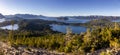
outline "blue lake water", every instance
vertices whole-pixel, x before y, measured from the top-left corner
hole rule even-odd
[[[89,21],[91,20],[89,19],[82,19],[70,18],[67,20],[62,20],[55,18],[42,18],[40,19],[51,21],[63,22],[68,23],[85,23]]]
[[[72,31],[72,33],[75,33],[80,34],[82,32],[86,32],[87,27],[86,29],[86,27],[78,26],[73,26],[63,25],[51,24],[53,25],[49,25],[53,27],[51,29],[55,31],[60,31],[58,32],[66,33],[67,30],[66,30],[68,26]]]
[[[70,18],[67,20],[62,22],[69,23],[85,23],[91,20],[87,19],[80,19]]]
[[[1,18],[3,19],[0,19],[0,23],[4,22],[5,20],[6,22],[5,18]]]
[[[112,22],[120,22],[120,19],[116,20],[112,20]]]
[[[12,25],[8,25],[6,26],[0,27],[1,29],[5,29],[12,30]],[[19,28],[18,24],[14,24],[13,26],[13,30],[17,30]]]
[[[89,21],[93,20],[95,19],[80,19],[72,18],[68,18],[68,20],[61,20],[53,17],[49,18],[51,17],[47,18],[39,18],[41,19],[51,21],[63,22],[68,23],[85,23]],[[115,19],[117,20],[111,20],[111,22],[120,22],[120,19]]]
[[[88,28],[80,26],[75,26],[63,25],[51,24],[53,25],[49,25],[53,27],[51,29],[55,31],[60,31],[58,32],[66,33],[67,29],[66,31],[67,27],[71,27],[69,28],[73,31],[71,32],[74,33],[80,34],[82,32],[86,32],[86,29]],[[0,27],[1,29],[5,29],[12,30],[12,25],[8,25],[6,26]],[[14,30],[18,30],[19,27],[18,24],[14,24],[13,29]]]

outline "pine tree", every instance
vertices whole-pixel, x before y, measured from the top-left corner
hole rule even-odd
[[[115,30],[119,30],[119,25],[115,22],[114,26],[115,24],[114,29]]]
[[[91,41],[91,36],[90,38],[91,34],[90,29],[87,29],[86,35],[85,33],[83,40],[85,44],[86,43],[87,43]]]

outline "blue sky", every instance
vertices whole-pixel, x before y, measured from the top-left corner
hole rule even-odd
[[[49,16],[73,16],[76,15],[74,16],[82,15],[80,16],[85,15],[85,16],[88,15],[97,15],[112,16],[120,16],[120,0],[0,0],[0,13],[7,15],[10,14],[15,14],[19,13],[23,14],[27,13],[32,14],[42,15]]]

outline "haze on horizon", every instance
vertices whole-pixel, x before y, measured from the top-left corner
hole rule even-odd
[[[31,14],[43,15],[48,16],[71,16],[86,15],[97,15],[112,16],[120,16],[120,0],[0,0],[0,13],[5,14],[3,15],[15,14],[19,13],[24,14],[28,13]]]

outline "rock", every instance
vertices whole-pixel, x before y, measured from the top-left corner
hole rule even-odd
[[[22,55],[31,55],[29,53],[23,52]]]
[[[3,55],[63,55],[65,54],[61,54],[54,51],[55,52],[48,51],[43,49],[31,48],[24,47],[20,46],[22,47],[17,47],[17,48],[13,46],[8,45],[7,43],[1,42],[0,43],[0,47],[1,51],[5,54]]]

